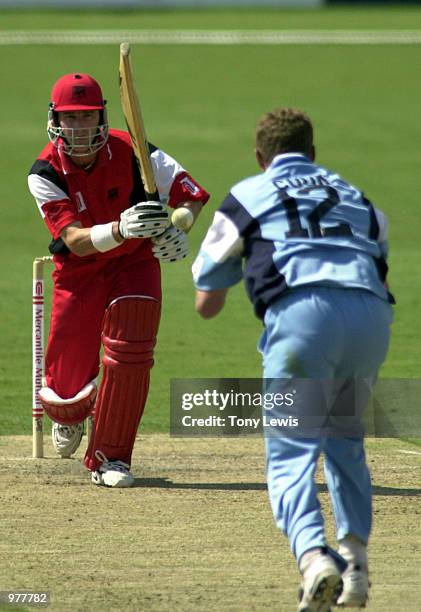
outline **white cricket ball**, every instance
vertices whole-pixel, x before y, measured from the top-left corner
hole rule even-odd
[[[186,232],[190,229],[193,224],[194,220],[194,216],[192,212],[186,208],[182,207],[177,209],[172,213],[171,220],[173,225],[178,229]]]

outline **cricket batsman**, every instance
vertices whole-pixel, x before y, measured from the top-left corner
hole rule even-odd
[[[329,612],[334,605],[357,608],[366,606],[369,588],[367,547],[372,523],[371,481],[365,457],[361,418],[379,369],[387,354],[392,313],[390,304],[393,300],[386,286],[387,218],[355,187],[333,172],[315,163],[312,122],[302,111],[282,107],[266,114],[258,122],[256,136],[256,156],[263,173],[244,180],[234,186],[216,213],[193,267],[194,280],[197,289],[196,308],[205,319],[215,316],[223,309],[228,289],[244,278],[249,297],[264,328],[260,342],[265,388],[296,390],[298,410],[290,407],[287,414],[303,417],[308,426],[286,431],[275,425],[265,431],[268,489],[276,524],[287,536],[302,576],[298,612]],[[325,460],[325,475],[336,521],[338,552],[328,547],[314,476],[318,459],[323,452]]]
[[[64,458],[76,452],[82,438],[84,419],[94,411],[94,428],[85,457],[85,467],[91,471],[93,484],[115,487],[129,487],[135,480],[130,471],[131,457],[138,425],[144,411],[160,318],[161,298],[160,264],[184,259],[188,251],[187,234],[171,226],[168,208],[188,207],[195,217],[210,196],[184,169],[177,161],[149,143],[153,171],[161,201],[147,201],[128,132],[109,129],[105,101],[99,84],[89,74],[73,73],[62,76],[53,86],[48,113],[48,143],[31,168],[28,180],[29,187],[52,238],[49,248],[54,257],[52,312],[45,364],[45,383],[39,394],[45,411],[53,421],[52,436],[56,452]],[[103,347],[102,380],[97,390],[101,343]]]

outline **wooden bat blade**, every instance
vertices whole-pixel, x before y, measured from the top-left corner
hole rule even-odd
[[[120,79],[120,97],[128,131],[130,135],[134,152],[141,174],[147,197],[150,199],[159,199],[154,176],[150,159],[149,147],[138,97],[136,92],[130,55],[130,47],[129,43],[121,43],[120,48],[119,81]]]

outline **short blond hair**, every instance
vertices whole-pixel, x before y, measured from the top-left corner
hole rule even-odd
[[[313,128],[312,123],[308,116],[303,112],[297,109],[291,108],[277,108],[270,112],[264,114],[258,122],[256,130],[256,147],[260,152],[265,162],[268,163],[278,154],[292,152],[298,152],[310,156],[313,145]]]

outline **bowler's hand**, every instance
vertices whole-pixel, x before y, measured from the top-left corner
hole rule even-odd
[[[163,262],[173,262],[185,258],[188,252],[188,239],[186,233],[172,226],[171,226],[158,237],[152,239],[153,245],[152,250],[155,257]]]
[[[123,238],[150,238],[161,235],[168,226],[170,222],[167,206],[161,202],[155,201],[140,202],[120,214],[119,232]]]

